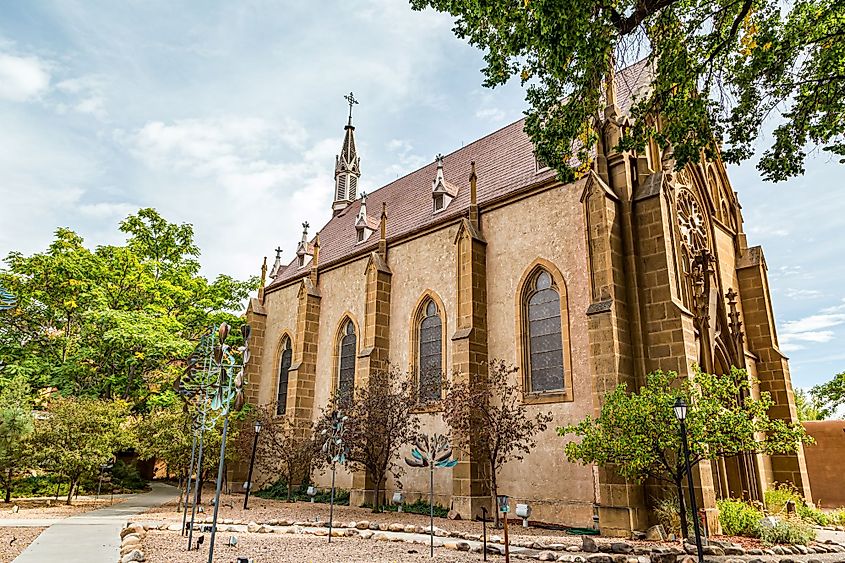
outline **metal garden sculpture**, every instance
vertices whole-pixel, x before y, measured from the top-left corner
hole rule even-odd
[[[191,521],[189,531],[188,549],[190,550],[199,494],[198,482],[201,475],[204,432],[214,427],[218,419],[223,418],[223,426],[216,484],[208,563],[212,563],[217,526],[217,521],[230,413],[241,409],[244,404],[244,368],[250,357],[248,346],[252,328],[245,324],[241,328],[244,346],[234,347],[225,344],[231,327],[225,322],[202,338],[197,348],[189,358],[185,373],[176,381],[176,389],[178,393],[197,406],[199,423],[194,426],[199,435],[199,452],[197,458],[197,472]]]
[[[421,468],[428,467],[430,472],[430,556],[433,557],[434,539],[433,512],[433,476],[435,468],[451,468],[458,464],[457,460],[452,459],[452,450],[447,436],[439,434],[434,434],[430,437],[424,434],[419,434],[414,447],[411,452],[411,457],[406,457],[405,461],[408,466]]]
[[[341,411],[333,411],[331,417],[331,423],[330,428],[323,429],[321,433],[325,438],[322,450],[331,464],[332,470],[332,479],[330,503],[330,512],[328,541],[331,542],[333,521],[333,509],[335,494],[335,477],[337,464],[345,465],[349,449],[343,442],[344,428],[345,422],[349,417],[342,415]]]
[[[0,287],[0,311],[9,310],[15,308],[17,304],[17,300],[16,296],[11,293],[1,286]]]

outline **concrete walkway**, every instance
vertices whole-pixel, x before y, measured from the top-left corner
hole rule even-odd
[[[120,531],[131,516],[142,512],[148,508],[160,505],[178,496],[178,489],[172,486],[159,483],[151,483],[152,491],[132,497],[117,505],[65,518],[54,523],[48,528],[14,560],[14,563],[114,563],[119,559]]]

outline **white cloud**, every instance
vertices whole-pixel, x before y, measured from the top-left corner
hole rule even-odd
[[[68,108],[83,114],[89,114],[101,120],[107,119],[107,112],[105,107],[106,101],[106,96],[105,92],[107,84],[104,78],[96,76],[84,76],[63,80],[57,83],[56,89],[67,96],[68,100],[59,104],[57,108],[61,111]]]
[[[750,224],[746,229],[746,233],[753,236],[764,237],[784,237],[789,236],[790,231],[780,226],[776,226],[762,222],[758,224]]]
[[[830,342],[836,337],[835,328],[845,324],[845,299],[842,304],[824,308],[818,313],[792,321],[788,321],[782,324],[779,330],[779,340],[782,348],[786,351],[792,351],[801,350],[807,347],[800,343],[808,343],[821,344]]]
[[[506,113],[502,110],[498,108],[494,107],[489,107],[487,108],[483,108],[476,111],[475,115],[477,118],[485,120],[496,123],[501,122],[505,119]]]
[[[817,290],[811,290],[795,288],[787,288],[783,291],[787,297],[791,299],[798,300],[814,299],[822,296],[822,292]]]
[[[36,98],[46,92],[49,87],[51,77],[47,63],[34,56],[17,56],[5,53],[0,53],[0,99],[21,102]]]

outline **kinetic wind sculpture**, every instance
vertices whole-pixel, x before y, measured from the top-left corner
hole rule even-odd
[[[343,441],[344,427],[347,416],[342,415],[341,411],[333,411],[331,419],[331,426],[327,429],[323,429],[321,433],[325,438],[322,450],[331,464],[332,468],[332,479],[330,503],[330,512],[328,541],[331,542],[333,521],[333,508],[335,493],[335,477],[337,464],[345,465],[348,453],[348,448]]]
[[[9,310],[15,308],[17,304],[17,300],[16,296],[11,293],[1,286],[0,287],[0,311]]]
[[[419,434],[414,447],[411,452],[411,457],[406,457],[404,462],[411,467],[428,467],[430,472],[430,556],[433,557],[434,537],[433,514],[433,476],[435,467],[440,468],[451,468],[458,464],[457,460],[451,458],[452,450],[447,436],[439,434],[434,434],[430,437],[425,434]]]
[[[201,339],[200,343],[189,359],[185,373],[176,381],[176,391],[188,400],[196,403],[199,414],[199,423],[196,427],[199,432],[199,452],[197,460],[197,482],[201,473],[203,446],[202,437],[205,430],[213,428],[217,420],[223,418],[223,427],[216,485],[208,563],[213,561],[214,546],[225,455],[230,411],[239,410],[244,406],[244,366],[249,362],[250,354],[248,347],[251,331],[250,326],[245,324],[240,328],[244,343],[241,347],[233,347],[226,344],[230,328],[224,321],[217,329]],[[196,482],[188,545],[190,551],[199,490]]]

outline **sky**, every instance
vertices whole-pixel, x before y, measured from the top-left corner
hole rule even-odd
[[[482,87],[482,53],[453,36],[451,17],[431,11],[413,12],[404,0],[187,2],[183,1],[59,1],[5,2],[0,20],[0,257],[15,249],[28,254],[45,249],[58,226],[73,228],[92,246],[124,242],[117,223],[142,207],[154,207],[170,221],[193,223],[205,276],[227,273],[241,278],[258,273],[262,259],[280,245],[285,262],[291,260],[305,220],[315,227],[330,219],[334,159],[340,148],[348,108],[342,96],[352,90],[361,104],[355,106],[356,139],[362,160],[361,190],[370,191],[521,117],[526,104],[518,82],[491,90]],[[794,385],[807,388],[845,370],[845,232],[844,166],[819,155],[809,160],[806,175],[778,185],[761,181],[752,161],[728,170],[741,202],[749,244],[764,246],[781,346],[790,357]]]

